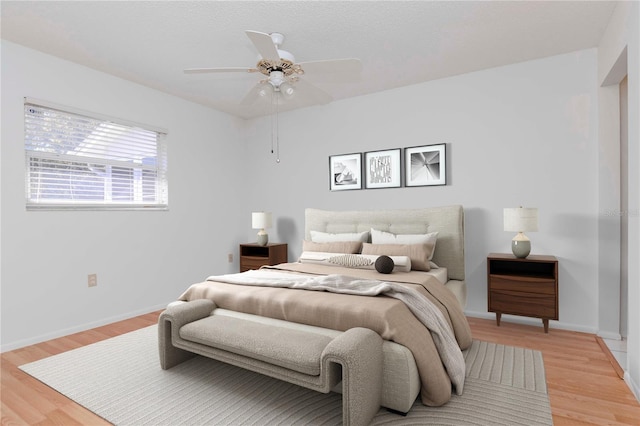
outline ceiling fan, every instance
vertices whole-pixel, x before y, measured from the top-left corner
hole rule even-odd
[[[359,59],[339,59],[315,61],[296,63],[294,56],[290,52],[279,49],[284,40],[283,34],[274,32],[270,34],[247,30],[245,32],[259,53],[259,58],[255,67],[192,68],[183,70],[186,74],[205,73],[217,73],[240,72],[254,73],[258,72],[267,77],[254,86],[246,95],[241,102],[241,106],[249,106],[263,98],[267,98],[277,105],[292,100],[295,96],[296,104],[301,105],[325,104],[333,100],[330,94],[300,77],[306,75],[331,75],[334,82],[349,81],[361,72],[362,66]]]

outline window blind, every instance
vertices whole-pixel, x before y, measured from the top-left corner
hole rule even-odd
[[[167,152],[164,132],[114,119],[53,106],[25,99],[24,111],[26,170],[26,209],[168,209]]]

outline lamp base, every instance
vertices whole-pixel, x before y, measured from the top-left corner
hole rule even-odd
[[[531,242],[529,241],[516,240],[512,240],[512,251],[515,257],[520,258],[526,258],[530,254],[531,248]]]
[[[257,244],[262,246],[266,246],[268,243],[268,234],[266,233],[263,234],[259,233],[257,235]]]

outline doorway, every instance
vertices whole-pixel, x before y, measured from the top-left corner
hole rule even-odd
[[[619,86],[620,97],[620,214],[621,212],[620,222],[620,331],[621,337],[626,341],[628,333],[628,240],[629,226],[628,228],[629,215],[628,196],[629,198],[628,166],[629,162],[628,149],[628,79],[626,74]]]

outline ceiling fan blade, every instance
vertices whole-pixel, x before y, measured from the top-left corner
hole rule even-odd
[[[245,32],[252,42],[263,59],[272,60],[279,60],[280,58],[278,51],[270,35],[268,34],[255,31],[246,30]]]
[[[297,64],[304,70],[305,74],[313,74],[348,73],[352,73],[354,74],[362,72],[362,64],[359,59],[351,58],[346,59],[340,59],[302,62]]]
[[[238,67],[225,67],[223,68],[195,68],[185,69],[183,73],[188,74],[213,73],[236,72],[245,72],[249,73],[258,71],[254,68]]]
[[[333,97],[328,93],[314,85],[303,79],[299,79],[294,85],[295,93],[293,99],[296,103],[299,102],[306,105],[319,104],[326,104],[332,101]]]
[[[246,107],[251,105],[255,103],[266,96],[261,96],[262,89],[267,90],[271,87],[265,87],[269,85],[263,82],[260,82],[251,88],[251,89],[240,102],[240,106]]]

